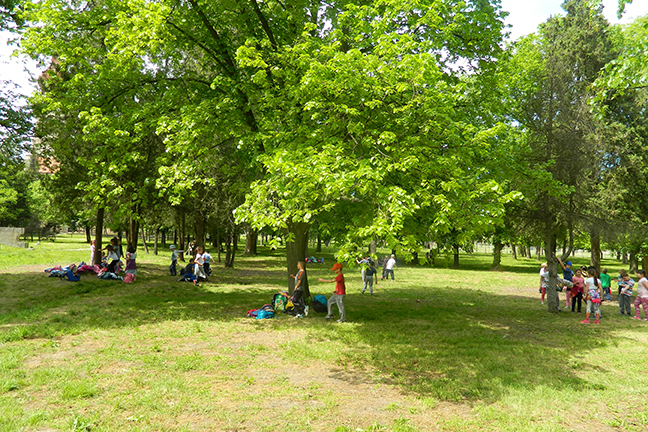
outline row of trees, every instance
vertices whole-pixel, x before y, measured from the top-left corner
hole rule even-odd
[[[39,142],[30,150],[55,173],[41,179],[61,217],[96,227],[100,243],[103,224],[128,233],[128,243],[136,244],[141,225],[176,229],[181,239],[191,232],[201,245],[208,236],[232,245],[244,229],[252,241],[260,228],[282,233],[287,240],[288,275],[307,249],[308,236],[339,242],[344,260],[379,242],[412,259],[430,239],[455,251],[479,237],[490,236],[495,246],[495,267],[504,244],[544,244],[553,277],[556,273],[555,252],[562,245],[569,254],[575,236],[589,236],[595,266],[602,242],[612,249],[628,251],[635,262],[644,247],[645,201],[637,198],[646,181],[645,138],[645,58],[634,55],[646,46],[645,18],[625,29],[608,25],[598,1],[566,0],[564,16],[551,17],[536,33],[506,46],[503,13],[497,0],[279,1],[216,2],[167,0],[89,1],[47,0],[16,5],[24,24],[21,50],[49,66],[39,80],[40,90],[30,99]]]

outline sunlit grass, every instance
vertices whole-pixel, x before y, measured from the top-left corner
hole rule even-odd
[[[617,428],[640,431],[648,426],[648,408],[642,398],[648,385],[642,361],[647,355],[648,325],[618,316],[615,304],[605,304],[602,325],[579,325],[579,314],[548,314],[539,301],[536,260],[504,258],[504,272],[488,272],[490,257],[462,255],[462,268],[408,266],[399,262],[395,282],[379,282],[372,297],[361,293],[359,269],[346,269],[348,323],[338,324],[325,321],[321,313],[297,320],[281,314],[276,320],[245,319],[245,311],[269,303],[274,293],[283,289],[286,279],[281,252],[263,250],[263,256],[238,258],[233,269],[215,268],[210,282],[197,287],[167,275],[169,250],[157,256],[140,251],[138,281],[131,285],[84,276],[78,284],[45,276],[43,268],[85,259],[84,240],[76,237],[42,245],[42,250],[0,253],[0,353],[0,431],[31,430],[265,430],[366,431],[481,430],[544,431]],[[334,286],[315,282],[319,276],[331,277],[332,248],[323,251],[328,264],[308,266],[312,294],[330,294]],[[612,272],[622,267],[619,262],[609,260],[604,263]],[[563,408],[575,403],[584,408],[564,414]]]

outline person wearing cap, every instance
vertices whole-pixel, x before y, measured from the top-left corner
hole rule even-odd
[[[318,282],[326,282],[331,283],[335,282],[336,286],[334,294],[329,298],[327,306],[328,306],[328,313],[325,319],[332,319],[333,317],[332,308],[333,304],[337,304],[340,315],[340,319],[336,322],[346,322],[346,317],[344,305],[344,299],[346,292],[344,274],[343,276],[342,270],[343,266],[339,263],[335,263],[331,269],[337,275],[334,279],[326,280],[322,278],[318,278]]]
[[[171,264],[169,268],[170,274],[172,276],[176,276],[177,274],[177,269],[176,269],[178,258],[180,254],[184,253],[184,251],[181,251],[177,250],[175,245],[171,245],[170,248],[172,252],[171,260]]]
[[[563,270],[563,279],[570,282],[573,282],[574,273],[571,268],[572,264],[570,260],[563,264],[560,258],[557,259],[561,266]],[[566,294],[566,308],[569,308],[571,305],[571,291],[567,289]]]

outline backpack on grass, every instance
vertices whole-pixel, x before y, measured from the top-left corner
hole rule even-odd
[[[314,311],[321,313],[323,313],[328,311],[327,304],[327,298],[323,295],[316,295],[311,303],[311,306]]]

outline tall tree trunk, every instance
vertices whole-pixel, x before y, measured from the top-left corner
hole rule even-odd
[[[519,253],[521,257],[526,258],[526,248],[522,245],[520,245],[519,249]]]
[[[86,237],[86,241],[87,243],[91,243],[91,230],[89,225],[87,224],[85,224],[85,228],[84,226]]]
[[[627,265],[628,263],[628,254],[624,252],[622,255],[622,264]]]
[[[590,230],[591,248],[591,265],[595,267],[598,273],[600,273],[601,265],[601,254],[600,233],[595,229]]]
[[[377,257],[377,244],[376,240],[372,240],[370,243],[368,251],[371,256],[376,257]],[[318,236],[318,245],[321,245],[321,240],[320,242],[319,234]]]
[[[185,262],[184,254],[185,248],[186,247],[184,239],[185,239],[185,233],[186,219],[185,214],[183,210],[181,210],[178,233],[179,248],[182,252],[179,257],[179,260]]]
[[[138,242],[139,221],[137,220],[135,210],[133,210],[129,217],[129,226],[127,242],[127,247],[133,247],[136,251]]]
[[[146,240],[145,228],[143,226],[142,229],[142,240],[146,255],[147,254],[149,254],[149,249]]]
[[[550,226],[545,228],[545,254],[548,266],[549,275],[549,279],[546,296],[548,312],[553,313],[559,312],[559,301],[556,289],[558,273],[557,275],[558,262],[555,255],[556,247],[556,236],[552,234],[549,220],[546,224]]]
[[[631,274],[635,273],[638,269],[638,259],[637,254],[639,253],[635,250],[630,251],[629,260],[629,268],[628,272]]]
[[[501,262],[502,254],[502,250],[504,246],[501,240],[497,237],[500,237],[496,235],[496,238],[493,243],[493,263],[491,269],[493,271],[502,271]]]
[[[454,258],[453,267],[455,268],[459,268],[459,245],[454,245],[453,248],[454,254],[453,252]]]
[[[322,251],[322,243],[321,236],[318,231],[316,242],[317,241],[316,249],[316,253],[321,253]]]
[[[154,255],[158,255],[158,240],[160,232],[160,228],[158,225],[155,229],[154,248]]]
[[[286,241],[287,275],[287,284],[289,293],[292,293],[294,289],[294,279],[290,278],[290,274],[297,275],[297,261],[304,261],[304,252],[308,247],[308,235],[310,224],[301,222],[289,223],[287,229],[288,238],[293,237],[291,241]],[[304,284],[304,297],[308,297],[310,294],[307,281],[305,279]]]
[[[257,251],[258,231],[250,228],[246,230],[246,241],[245,246],[244,255],[250,255],[255,256],[257,255]]]
[[[512,254],[513,259],[516,260],[517,260],[517,255],[516,246],[515,244],[511,244]]]
[[[101,264],[102,244],[102,238],[105,208],[101,208],[97,210],[96,224],[95,235],[95,250],[93,260],[93,264],[97,265]]]
[[[162,247],[166,249],[167,247],[167,239],[166,235],[168,230],[168,228],[164,227],[165,228],[161,229],[161,241]]]
[[[225,264],[225,267],[233,267],[234,261],[236,254],[238,242],[238,235],[236,227],[233,232],[227,236]]]
[[[222,242],[220,226],[217,230],[217,237],[216,235],[217,241],[218,261],[220,264],[221,262],[221,256]]]
[[[206,245],[205,242],[206,233],[205,232],[205,218],[203,212],[197,212],[195,215],[195,220],[194,229],[196,245],[197,247],[201,247],[204,251]]]
[[[542,254],[541,251],[542,246],[540,243],[536,248],[536,259],[537,261],[541,261]]]
[[[526,247],[527,251],[526,249],[526,255],[529,259],[530,258],[532,257],[531,251],[531,247],[532,246],[528,245]]]

